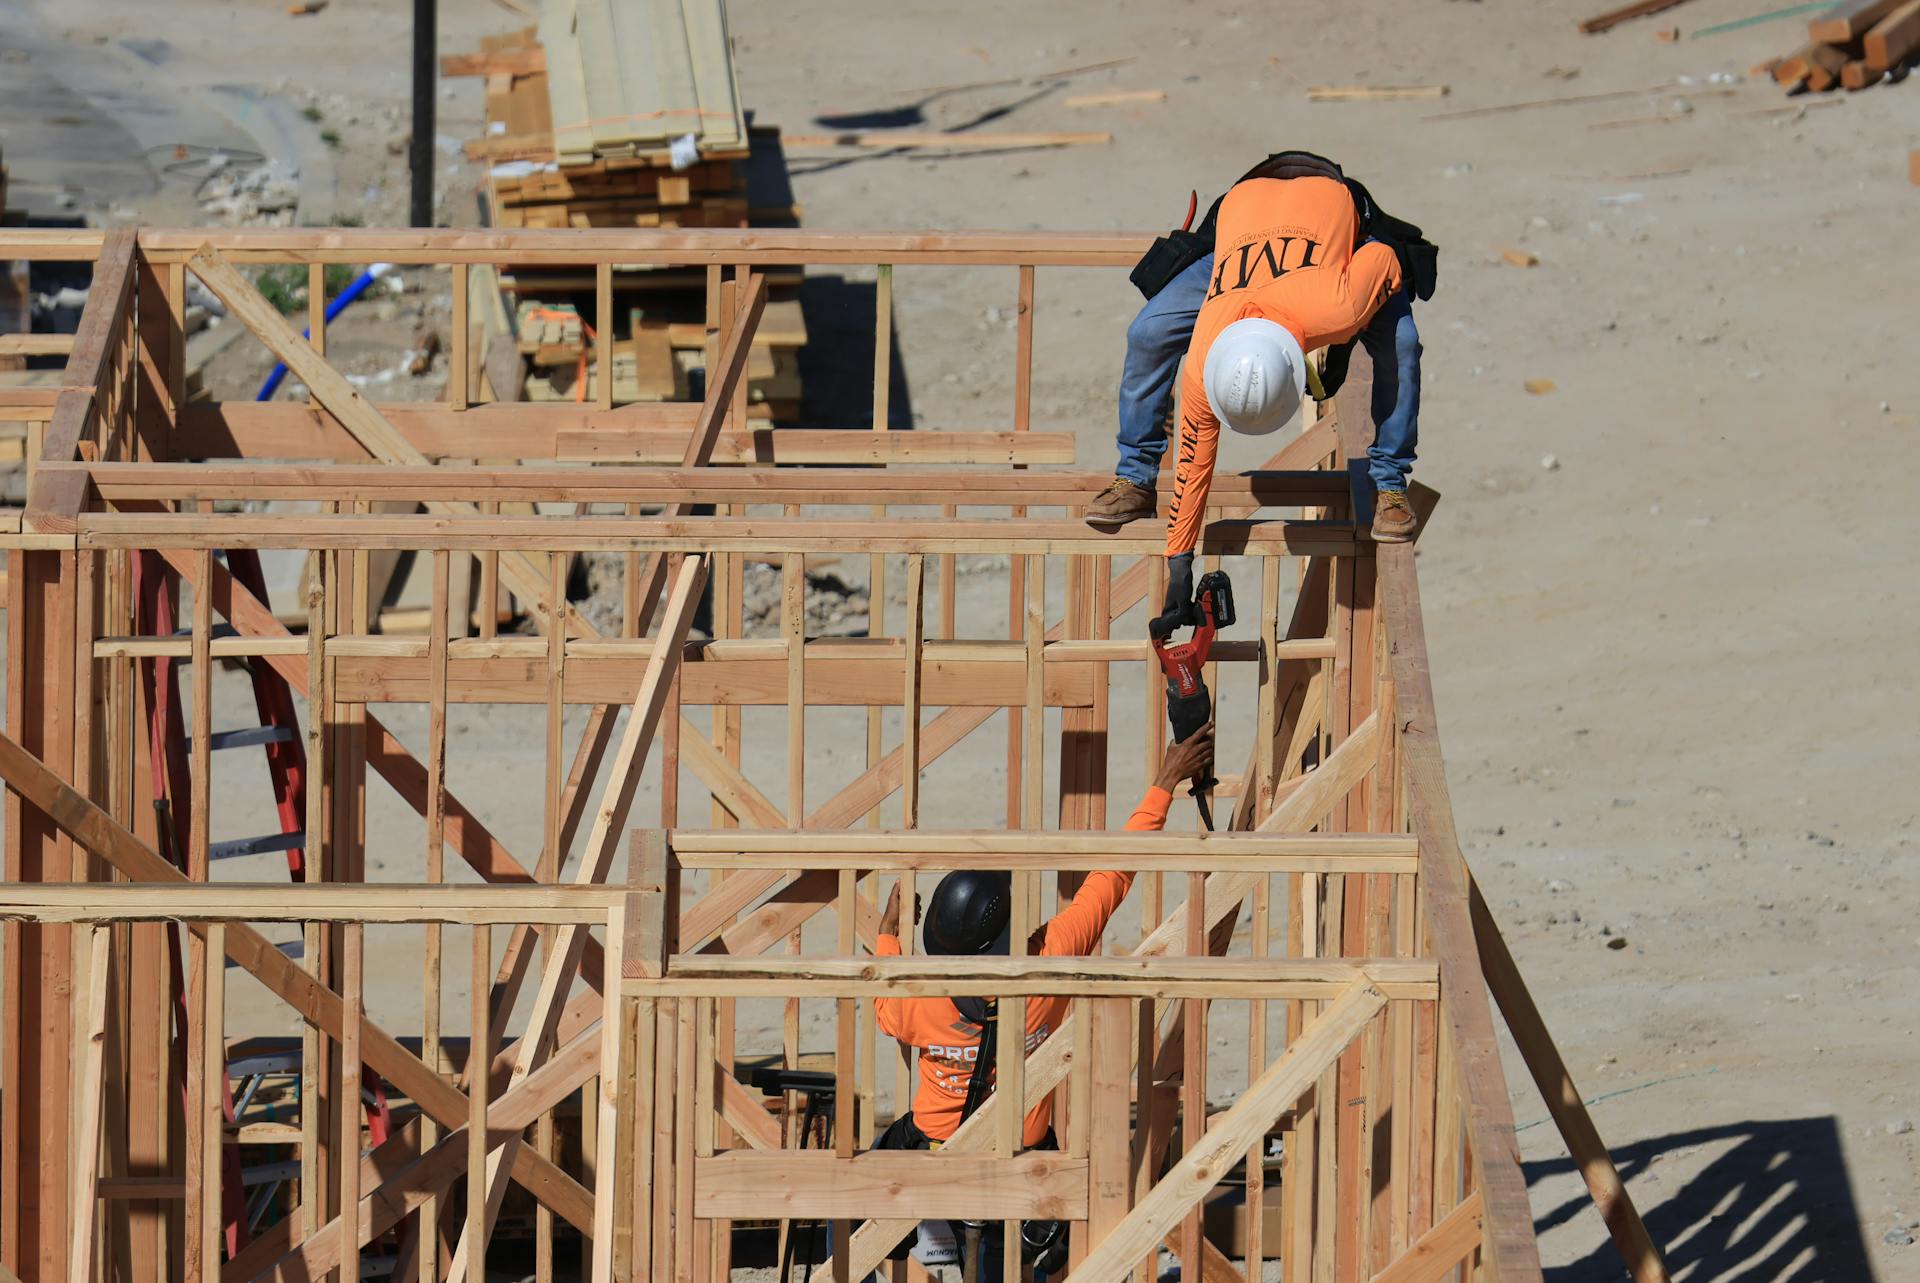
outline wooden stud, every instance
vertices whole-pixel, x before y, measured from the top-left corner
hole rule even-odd
[[[455,265],[451,271],[451,303],[447,387],[449,408],[463,412],[469,405],[471,329],[470,302],[471,269],[466,265]]]
[[[1042,651],[1045,640],[1045,557],[1030,554],[1025,560],[1026,607],[1024,633],[1027,652],[1027,695],[1025,712],[1024,779],[1024,804],[1023,827],[1035,831],[1043,826],[1044,782],[1044,680]]]
[[[74,1183],[71,1202],[74,1234],[67,1277],[75,1283],[86,1283],[94,1277],[95,1238],[102,1211],[97,1205],[102,1122],[107,1103],[103,1100],[112,927],[95,925],[89,933],[89,966],[87,971],[86,1014],[81,1026],[83,1052],[76,1102],[81,1125],[75,1143]]]
[[[615,327],[612,282],[612,263],[601,263],[595,265],[595,309],[597,332],[594,338],[598,404],[604,411],[613,408]]]
[[[492,974],[491,927],[478,924],[472,928],[472,957],[470,973],[470,1023],[468,1060],[467,1183],[466,1241],[471,1244],[472,1278],[484,1280],[488,1229],[488,1183],[479,1176],[487,1171],[488,1141],[489,1076],[484,1069],[491,1063],[493,1043],[490,1026],[489,984]]]
[[[428,656],[430,673],[427,762],[428,780],[427,841],[425,864],[426,881],[436,884],[444,880],[445,832],[445,770],[447,727],[447,661],[450,553],[435,552],[431,566]],[[443,927],[435,922],[424,927],[422,1058],[436,1073],[442,1068],[441,1028]],[[437,1245],[440,1204],[438,1198],[428,1198],[416,1223],[421,1245],[418,1253],[419,1283],[438,1283]],[[439,1140],[439,1125],[429,1117],[421,1118],[421,1149],[428,1150]],[[463,292],[456,295],[456,320],[464,310]],[[465,267],[454,268],[455,282],[465,279]]]
[[[339,1133],[337,1143],[338,1201],[339,1215],[345,1218],[351,1231],[342,1237],[339,1276],[344,1283],[360,1278],[360,1188],[362,1043],[364,926],[356,922],[345,925],[341,985],[344,1008],[344,1027],[339,1052],[340,1070],[338,1096]],[[211,1263],[207,1278],[215,1277]]]
[[[906,575],[905,662],[905,689],[903,697],[902,788],[903,808],[902,827],[911,829],[919,827],[921,719],[921,672],[924,584],[924,555],[911,553],[907,559]]]
[[[804,784],[806,666],[805,631],[806,574],[804,556],[788,556],[783,570],[782,633],[786,645],[787,701],[787,813],[791,824],[798,828],[805,813]]]

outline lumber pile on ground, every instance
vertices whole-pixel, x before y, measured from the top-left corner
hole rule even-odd
[[[491,225],[502,228],[732,228],[797,221],[797,209],[751,210],[747,190],[748,132],[714,0],[653,0],[636,6],[579,0],[558,7],[578,14],[563,30],[550,23],[481,41],[479,52],[442,58],[442,74],[485,77],[487,134],[467,145],[469,155],[489,162],[483,197]],[[531,401],[600,399],[599,328],[611,324],[612,397],[616,403],[698,400],[704,389],[706,276],[700,269],[615,268],[613,316],[594,317],[594,283],[591,271],[541,266],[500,275],[499,287],[513,295],[513,334],[528,368],[523,395]],[[752,346],[747,371],[749,414],[782,421],[798,418],[801,395],[798,350],[806,342],[795,269],[767,272],[772,297]],[[657,76],[637,67],[642,46]],[[782,155],[776,140],[761,149],[775,161]],[[607,59],[606,49],[625,50],[635,56]],[[656,39],[664,25],[678,42]],[[657,64],[672,55],[680,60],[673,68]],[[768,130],[755,127],[756,146]]]
[[[748,225],[744,162],[749,152],[744,128],[718,142],[687,128],[681,109],[652,107],[638,114],[654,117],[649,136],[632,127],[606,144],[594,143],[585,151],[561,151],[566,131],[555,127],[556,113],[569,98],[588,96],[587,89],[560,87],[570,74],[549,58],[532,27],[509,35],[483,39],[480,53],[443,59],[443,74],[482,74],[486,79],[487,135],[468,144],[469,155],[489,162],[487,197],[494,225],[502,228],[679,227],[743,227]],[[581,70],[576,57],[571,74],[576,81]]]
[[[1808,44],[1771,64],[1769,70],[1775,81],[1790,90],[1824,92],[1839,86],[1856,92],[1890,79],[1902,79],[1920,59],[1920,0],[1844,0],[1808,22]]]

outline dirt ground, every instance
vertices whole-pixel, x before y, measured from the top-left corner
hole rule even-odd
[[[1426,347],[1421,479],[1446,495],[1421,545],[1428,636],[1462,841],[1567,1059],[1679,1279],[1920,1280],[1920,1050],[1915,647],[1920,524],[1895,467],[1920,445],[1913,246],[1920,199],[1904,168],[1920,137],[1920,84],[1892,85],[1801,111],[1746,68],[1797,46],[1795,19],[1665,44],[1655,27],[1695,28],[1761,11],[1758,0],[1701,0],[1597,38],[1574,33],[1592,0],[1297,0],[1294,4],[841,0],[804,7],[738,0],[729,9],[746,103],[796,133],[820,118],[915,107],[930,129],[1113,130],[1111,145],[974,156],[899,155],[793,160],[793,186],[809,227],[1161,228],[1271,149],[1302,145],[1333,156],[1442,246],[1439,294],[1416,311]],[[121,57],[131,83],[192,100],[237,83],[334,121],[337,206],[378,224],[402,217],[407,6],[346,0],[296,20],[279,0],[181,0],[168,6],[164,66],[126,62],[128,42],[151,39],[151,7],[133,0],[0,1],[0,15],[80,58]],[[897,274],[899,343],[914,423],[942,427],[1004,426],[1010,416],[1013,274],[919,269]],[[1138,304],[1121,274],[1041,270],[1034,426],[1077,432],[1083,466],[1105,466],[1125,324]],[[1550,1278],[1568,1283],[1623,1275],[1517,1057],[1507,1064]],[[452,787],[482,797],[539,774],[536,724],[473,714],[455,720]],[[979,822],[978,797],[998,797],[1003,739],[986,727],[929,784],[927,823]],[[1139,785],[1137,697],[1115,697],[1114,824]],[[1308,103],[1315,83],[1450,84],[1442,101]],[[522,24],[502,3],[443,4],[443,50]],[[859,768],[858,730],[821,715],[818,797]],[[780,714],[749,720],[750,766],[778,801]],[[452,141],[478,132],[479,82],[446,85],[440,130]],[[1060,81],[941,93],[932,88],[1124,58],[1124,66]],[[515,851],[538,847],[538,801],[487,813]],[[1440,121],[1439,111],[1637,89],[1610,100]],[[1165,89],[1164,104],[1074,110],[1063,97],[1102,89]],[[114,191],[120,216],[181,217],[178,191]],[[419,822],[389,806],[374,816],[381,847],[417,851]],[[445,212],[468,223],[473,170],[447,151]],[[988,578],[963,576],[962,605],[1003,601]],[[1538,255],[1532,269],[1502,263],[1506,246]],[[1218,1092],[1243,1057],[1225,1047]]]

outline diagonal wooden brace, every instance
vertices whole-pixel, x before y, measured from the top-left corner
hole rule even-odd
[[[9,737],[0,733],[0,774],[17,793],[47,814],[69,837],[112,865],[131,881],[187,885],[187,877],[88,799],[65,784],[47,766]],[[234,922],[225,931],[225,954],[322,1032],[338,1041],[344,1033],[345,1010],[341,996],[318,983],[251,927]],[[468,1099],[384,1030],[363,1016],[359,1022],[363,1060],[415,1101],[422,1111],[447,1127],[461,1126],[466,1117]],[[512,1174],[544,1204],[585,1231],[591,1225],[591,1196],[550,1161],[528,1152],[529,1162],[515,1161]],[[205,935],[204,925],[191,924],[195,934]]]

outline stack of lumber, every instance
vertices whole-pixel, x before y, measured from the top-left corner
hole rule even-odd
[[[618,403],[698,400],[704,389],[706,327],[696,308],[679,299],[657,304],[651,295],[646,304],[630,307],[627,322],[612,345],[613,399]],[[559,308],[522,303],[519,316],[519,347],[534,367],[524,386],[529,401],[596,400],[600,392],[595,349],[576,317]],[[807,338],[799,299],[789,296],[769,302],[754,336],[746,371],[749,417],[787,421],[798,418],[802,391],[798,353]]]
[[[652,136],[643,137],[630,127],[621,138],[583,151],[562,151],[554,122],[563,97],[588,91],[560,89],[567,76],[530,29],[482,40],[480,53],[443,59],[442,74],[477,74],[486,77],[487,136],[467,144],[470,156],[490,162],[486,193],[494,225],[505,228],[629,227],[743,227],[749,225],[743,163],[749,152],[744,128],[717,139],[711,131],[703,137],[674,109],[650,109]],[[676,167],[672,139],[681,138],[682,155]],[[580,73],[576,46],[574,77]]]
[[[755,221],[747,192],[748,127],[738,99],[719,0],[549,0],[540,26],[482,40],[479,52],[442,58],[443,75],[479,75],[486,79],[487,135],[468,144],[468,154],[489,164],[483,197],[491,224],[501,228],[745,228]],[[706,274],[702,268],[616,268],[612,277],[618,305],[610,321],[612,397],[616,403],[698,399],[704,387]],[[599,400],[601,377],[591,270],[544,266],[501,275],[498,285],[515,297],[512,332],[529,368],[523,392],[527,400]],[[799,415],[799,349],[807,340],[798,300],[799,270],[769,270],[770,301],[750,352],[747,374],[749,413],[789,421]],[[780,150],[755,128],[756,146],[776,158]],[[790,224],[798,214],[790,205],[769,216]]]
[[[748,205],[738,160],[708,158],[677,172],[643,159],[599,159],[588,164],[562,167],[553,162],[515,161],[494,164],[488,175],[488,197],[495,225],[504,228],[618,227],[747,227]]]
[[[1791,90],[1826,91],[1840,85],[1851,91],[1868,88],[1886,79],[1903,77],[1920,56],[1920,0],[1845,0],[1809,21],[1809,44],[1768,67],[1775,81]]]

